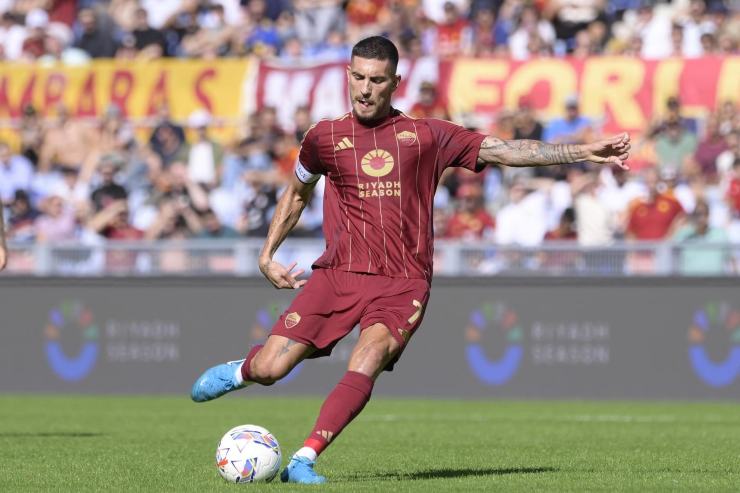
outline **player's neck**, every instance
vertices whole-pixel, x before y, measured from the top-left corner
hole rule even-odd
[[[386,121],[396,113],[393,107],[389,105],[387,109],[381,114],[383,115],[371,120],[365,119],[361,119],[352,109],[352,115],[355,120],[363,126],[371,128],[378,126]]]

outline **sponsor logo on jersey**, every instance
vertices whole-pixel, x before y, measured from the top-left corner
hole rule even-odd
[[[301,318],[301,316],[296,312],[292,312],[288,314],[287,314],[284,322],[285,326],[289,329],[295,327],[300,322]]]
[[[334,147],[334,151],[339,151],[347,149],[351,149],[355,147],[354,146],[352,142],[349,138],[345,137]]]
[[[415,144],[417,140],[417,135],[415,132],[407,131],[402,131],[404,132],[397,133],[396,137],[399,142],[404,145],[409,146]]]
[[[388,151],[381,149],[374,149],[367,153],[361,160],[361,168],[367,175],[375,177],[381,177],[390,173],[394,166],[394,160],[392,156]]]

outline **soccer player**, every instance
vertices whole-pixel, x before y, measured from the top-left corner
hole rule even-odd
[[[194,384],[190,397],[197,402],[207,401],[251,384],[271,385],[289,373],[302,360],[330,355],[332,348],[358,324],[362,332],[351,354],[347,371],[323,403],[314,427],[281,476],[283,482],[322,483],[326,481],[313,470],[316,458],[361,411],[370,398],[375,379],[385,370],[390,371],[422,321],[431,286],[433,249],[432,215],[434,191],[445,168],[462,167],[478,172],[487,165],[540,166],[587,161],[624,167],[630,146],[628,134],[585,145],[553,145],[531,140],[506,141],[479,134],[443,120],[410,118],[391,106],[391,97],[401,81],[396,72],[398,53],[393,43],[382,37],[370,37],[355,44],[347,72],[352,111],[334,120],[323,120],[311,128],[304,137],[293,179],[279,201],[259,260],[260,270],[276,288],[301,289],[288,309],[280,316],[264,345],[254,346],[244,359],[215,366],[202,374]],[[296,263],[286,267],[271,259],[299,218],[319,177],[326,176],[323,228],[327,249],[313,265],[313,273],[309,280],[298,280],[303,270],[294,271]]]

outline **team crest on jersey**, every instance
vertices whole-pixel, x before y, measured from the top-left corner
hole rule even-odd
[[[381,177],[390,173],[394,165],[394,160],[392,156],[388,151],[381,149],[374,149],[369,152],[362,158],[361,163],[362,170],[368,175],[375,177]]]
[[[284,321],[285,327],[289,329],[295,327],[300,322],[301,318],[301,316],[296,312],[292,312],[288,314],[287,314]]]
[[[407,131],[402,131],[404,132],[397,133],[396,137],[399,142],[404,145],[409,146],[415,144],[417,140],[417,135],[415,132]]]

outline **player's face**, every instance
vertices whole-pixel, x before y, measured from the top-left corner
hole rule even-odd
[[[360,121],[373,121],[387,116],[390,111],[391,96],[398,86],[401,77],[394,74],[389,60],[368,59],[354,56],[348,69],[348,83],[352,107],[355,115]]]

